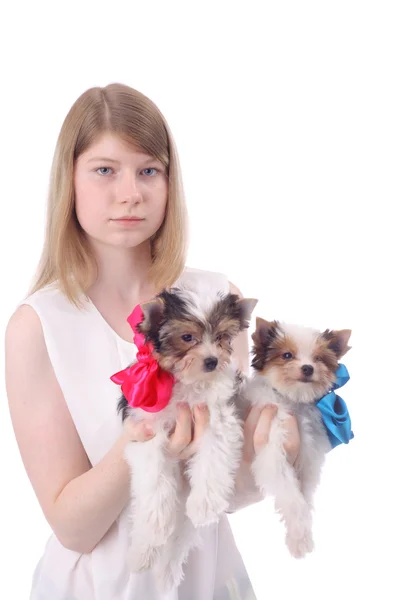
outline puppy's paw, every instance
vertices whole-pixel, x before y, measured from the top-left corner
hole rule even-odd
[[[227,510],[230,504],[225,500],[220,499],[217,503],[216,501],[212,502],[204,498],[199,498],[191,493],[186,504],[186,514],[192,522],[195,527],[199,527],[209,525],[218,521],[221,515]]]
[[[134,543],[129,549],[127,559],[129,569],[133,572],[138,573],[152,568],[156,561],[159,555],[159,548],[154,547],[147,545],[146,546]]]
[[[167,563],[163,563],[163,564],[155,567],[156,578],[158,587],[161,592],[166,593],[179,586],[182,581],[184,576],[183,569],[183,565],[178,562],[180,561],[172,560]]]
[[[167,541],[170,536],[173,532],[175,528],[175,519],[171,519],[167,521],[161,519],[157,521],[151,534],[149,537],[151,541],[152,545],[159,547],[164,545]]]
[[[286,544],[291,554],[295,558],[303,558],[314,550],[314,544],[311,532],[306,530],[302,536],[286,534]]]
[[[253,477],[255,483],[258,489],[264,498],[271,495],[275,494],[274,484],[277,478],[275,469],[273,469],[266,462],[263,455],[258,455],[254,460],[251,466],[251,470]]]
[[[164,545],[174,530],[176,525],[176,513],[171,511],[162,510],[161,504],[159,510],[146,514],[145,511],[138,512],[136,516],[137,523],[140,523],[140,528],[145,531],[146,541],[147,545],[156,547]]]

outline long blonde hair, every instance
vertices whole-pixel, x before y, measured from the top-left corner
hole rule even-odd
[[[99,87],[90,88],[81,95],[73,105],[65,119],[58,138],[51,170],[47,212],[46,236],[38,269],[29,294],[54,282],[75,305],[80,306],[79,297],[86,292],[97,276],[97,266],[75,212],[74,189],[74,165],[76,160],[101,135],[107,132],[114,133],[140,150],[160,160],[167,167],[169,186],[165,220],[151,241],[152,263],[149,275],[156,288],[160,290],[173,284],[183,271],[187,247],[187,217],[179,161],[175,145],[166,120],[152,101],[141,93],[123,84],[113,83],[103,88]]]

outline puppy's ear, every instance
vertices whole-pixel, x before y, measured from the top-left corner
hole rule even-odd
[[[258,302],[258,299],[241,298],[236,302],[239,308],[239,312],[240,324],[241,329],[247,329],[249,326],[252,313],[254,309]]]
[[[254,343],[252,350],[252,354],[254,355],[252,362],[252,366],[257,370],[262,370],[267,362],[271,345],[278,335],[278,329],[279,325],[278,321],[269,322],[257,316],[256,321],[256,329],[252,335],[252,339]]]
[[[269,345],[272,340],[276,338],[278,326],[278,321],[272,321],[270,322],[259,317],[256,317],[256,329],[252,336],[254,343],[260,345]]]
[[[138,331],[142,333],[147,337],[151,337],[157,332],[159,328],[164,315],[165,303],[161,298],[158,297],[150,301],[142,304],[141,305],[144,317],[143,321],[138,325]]]
[[[338,360],[347,353],[351,348],[348,344],[351,334],[351,330],[345,329],[343,330],[332,330],[334,331],[327,330],[322,333],[322,338],[326,340],[328,349],[334,352]]]

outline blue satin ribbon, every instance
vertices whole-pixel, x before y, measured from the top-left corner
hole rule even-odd
[[[333,385],[333,389],[315,404],[320,411],[324,425],[326,429],[332,448],[334,448],[342,443],[348,444],[350,440],[355,437],[351,429],[351,419],[345,401],[335,393],[335,390],[345,385],[350,378],[347,368],[343,364],[339,364],[336,374],[336,381]]]

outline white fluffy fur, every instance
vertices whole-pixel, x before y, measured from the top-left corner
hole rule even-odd
[[[127,445],[125,455],[131,471],[131,509],[132,525],[129,561],[131,570],[138,571],[153,568],[161,590],[167,590],[179,584],[183,576],[183,566],[191,549],[199,545],[201,540],[199,528],[216,522],[227,509],[235,487],[235,476],[240,463],[243,441],[242,424],[236,413],[233,399],[236,389],[236,370],[233,364],[226,364],[208,380],[192,382],[176,381],[168,407],[158,413],[148,413],[138,409],[130,409],[130,414],[136,421],[144,418],[152,420],[152,426],[156,434],[154,438],[144,443],[133,442]],[[166,449],[168,433],[175,424],[178,412],[177,404],[181,402],[187,402],[192,409],[197,404],[207,404],[210,414],[210,424],[198,443],[197,451],[185,464],[169,455]]]

